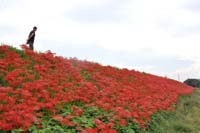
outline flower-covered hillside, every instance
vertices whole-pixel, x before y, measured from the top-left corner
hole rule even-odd
[[[37,131],[41,130],[46,131],[83,132],[111,132],[109,133],[120,132],[134,131],[147,128],[146,122],[150,121],[150,116],[158,111],[172,110],[177,101],[178,96],[192,93],[192,88],[186,85],[176,81],[148,74],[126,69],[120,69],[109,66],[103,66],[97,63],[93,63],[85,61],[80,61],[76,59],[69,59],[57,56],[49,51],[45,53],[36,53],[30,50],[24,45],[22,45],[23,51],[4,45],[0,46],[0,47],[0,131],[18,130],[29,131]]]

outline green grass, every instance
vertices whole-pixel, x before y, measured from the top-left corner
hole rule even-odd
[[[192,95],[185,96],[181,96],[178,101],[175,112],[170,112],[158,113],[152,116],[152,120],[149,123],[149,127],[147,132],[152,133],[150,132],[157,133],[200,133],[200,89],[195,89]]]

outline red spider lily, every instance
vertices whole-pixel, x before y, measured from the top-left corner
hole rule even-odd
[[[105,128],[106,129],[102,129],[101,132],[102,133],[117,133],[117,131],[113,129]]]
[[[103,123],[98,119],[94,119],[93,122],[95,125],[99,125]]]
[[[70,120],[66,119],[65,119],[61,121],[61,124],[68,126],[74,126],[74,125]]]
[[[114,127],[115,124],[112,122],[110,122],[106,124],[105,127],[105,128],[109,128],[109,129]]]
[[[79,109],[74,110],[72,114],[75,116],[79,116],[83,114],[83,110],[79,108]]]
[[[126,121],[124,119],[120,119],[118,123],[119,123],[119,125],[123,127],[124,126],[126,125]]]
[[[98,133],[98,129],[96,128],[91,129],[93,128],[87,128],[80,133]]]
[[[55,115],[51,117],[53,118],[53,119],[60,122],[63,121],[63,117],[56,115]]]

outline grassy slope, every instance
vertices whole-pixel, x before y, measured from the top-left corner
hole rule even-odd
[[[151,128],[150,132],[169,133],[199,133],[200,131],[200,89],[196,89],[193,93],[192,95],[186,96],[181,96],[179,99],[176,109],[174,113],[167,112],[154,115],[153,118],[151,125]],[[153,123],[154,126],[152,126]]]
[[[177,105],[176,110],[174,113],[170,112],[158,113],[152,116],[152,120],[149,123],[149,128],[146,129],[146,131],[140,131],[143,132],[150,133],[154,132],[153,133],[159,132],[157,133],[175,133],[179,132],[182,133],[186,132],[187,133],[191,132],[194,133],[198,133],[200,130],[200,106],[200,89],[199,91],[198,89],[194,91],[192,95],[187,96],[183,96],[179,98],[179,101]],[[20,50],[12,49],[17,53],[23,58],[25,58],[25,56]]]

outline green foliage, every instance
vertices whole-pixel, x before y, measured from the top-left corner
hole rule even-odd
[[[174,118],[175,116],[175,114],[169,111],[165,111],[167,112],[158,112],[152,115],[150,120],[151,121],[147,122],[147,127],[146,132],[149,133],[153,132],[154,133],[163,133],[168,129],[165,129],[165,125],[166,127],[168,123],[166,123],[166,120],[170,118]]]
[[[114,128],[120,133],[139,133],[144,131],[144,130],[140,128],[138,124],[135,124],[132,120],[128,119],[127,120],[126,122],[128,123],[123,127],[119,125],[117,124],[119,123],[116,123]]]
[[[107,123],[110,118],[109,117],[109,113],[99,109],[95,107],[85,107],[84,104],[78,101],[73,101],[75,102],[63,103],[60,105],[63,107],[60,112],[57,112],[57,115],[64,117],[68,115],[72,114],[72,106],[74,106],[83,110],[83,114],[79,116],[74,116],[71,118],[71,122],[73,122],[74,126],[68,126],[60,124],[59,122],[55,120],[51,117],[52,113],[44,109],[39,111],[43,113],[43,114],[40,119],[42,120],[42,128],[40,129],[35,126],[37,125],[34,125],[28,128],[28,131],[38,133],[59,132],[58,133],[62,132],[69,133],[75,133],[77,132],[76,128],[78,127],[82,129],[88,128],[89,127],[94,128],[95,126],[93,122],[94,117],[95,118],[102,117],[102,116],[107,119],[102,120],[102,122]],[[16,131],[18,131],[17,129]],[[77,126],[78,125],[80,126]]]
[[[174,127],[173,125],[174,130],[178,133],[188,133],[192,132],[192,129],[184,123],[180,122],[174,123]]]
[[[83,70],[80,72],[80,74],[83,78],[85,81],[89,81],[90,79],[90,75]]]
[[[176,107],[175,112],[168,112],[170,111],[164,112],[159,112],[151,116],[151,119],[147,124],[148,127],[145,132],[152,133],[195,133],[200,131],[200,91],[199,89],[195,89],[197,90],[194,90],[193,94],[188,96],[183,96],[179,97],[178,103]]]
[[[74,128],[65,126],[58,123],[57,121],[53,120],[54,119],[50,116],[43,116],[41,117],[42,121],[42,128],[40,129],[35,126],[37,125],[30,126],[32,127],[28,128],[28,131],[38,133],[38,132],[41,133],[56,132],[68,132],[75,133],[75,129]]]
[[[6,82],[3,78],[3,77],[5,77],[0,75],[0,86],[8,86],[7,80]]]

